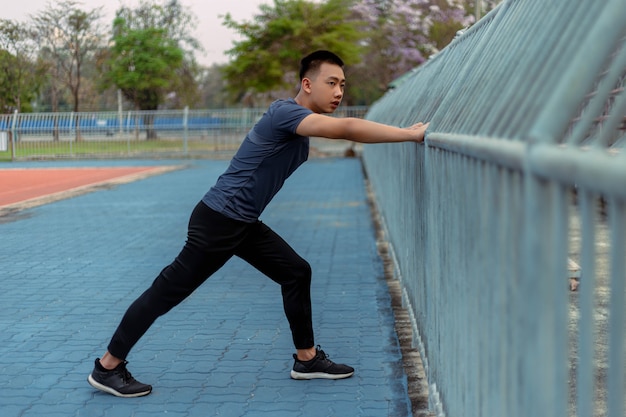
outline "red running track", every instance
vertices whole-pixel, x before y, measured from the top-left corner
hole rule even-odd
[[[55,168],[33,169],[0,169],[0,208],[62,194],[88,188],[95,185],[112,182],[127,182],[164,171],[164,167],[100,167],[98,168]]]

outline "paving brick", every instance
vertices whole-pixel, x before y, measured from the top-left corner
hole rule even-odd
[[[361,166],[357,159],[315,159],[302,166],[285,185],[261,218],[282,236],[313,266],[312,298],[317,341],[333,360],[354,365],[356,376],[342,381],[296,381],[289,379],[293,349],[289,327],[283,313],[279,287],[240,259],[233,259],[184,302],[154,324],[131,353],[129,369],[140,380],[154,385],[154,392],[145,398],[121,399],[95,391],[85,381],[95,358],[102,354],[125,309],[149,285],[160,270],[174,258],[184,243],[187,221],[193,207],[227,165],[225,161],[80,161],[42,162],[36,166],[133,165],[183,164],[186,168],[30,209],[14,221],[0,223],[0,279],[4,288],[0,296],[0,405],[3,417],[32,416],[234,416],[316,416],[411,416],[390,300],[376,246]]]

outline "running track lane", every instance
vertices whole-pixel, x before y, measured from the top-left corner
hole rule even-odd
[[[95,186],[112,183],[116,184],[128,182],[180,168],[175,166],[159,166],[157,167],[110,167],[22,169],[0,169],[0,208],[5,208],[11,206],[24,205],[29,206],[42,204],[86,192]]]

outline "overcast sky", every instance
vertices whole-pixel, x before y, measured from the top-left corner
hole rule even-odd
[[[220,16],[230,13],[236,22],[249,21],[259,13],[259,5],[264,4],[274,4],[273,0],[181,0],[181,4],[189,8],[198,18],[198,25],[194,35],[202,44],[205,49],[205,53],[197,57],[200,64],[209,65],[216,63],[226,63],[228,59],[223,52],[232,47],[232,42],[237,39],[235,33],[221,24],[223,20]],[[3,4],[0,8],[0,18],[16,20],[20,22],[26,22],[30,20],[30,16],[46,9],[51,0],[0,0]],[[88,11],[98,7],[103,7],[104,18],[103,23],[110,27],[116,9],[121,5],[135,7],[139,4],[139,0],[79,0],[81,10]]]

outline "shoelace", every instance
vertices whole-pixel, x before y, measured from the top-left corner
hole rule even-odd
[[[124,361],[118,370],[120,375],[121,376],[124,383],[127,384],[133,381],[133,378],[131,374],[127,369],[126,366],[128,362]]]
[[[318,345],[317,348],[318,355],[320,356],[320,359],[324,360],[328,360],[329,358],[329,356],[322,350],[320,345]]]

